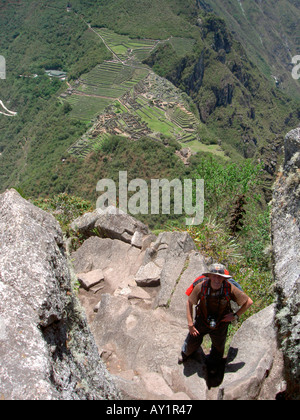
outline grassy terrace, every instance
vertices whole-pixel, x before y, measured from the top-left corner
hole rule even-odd
[[[101,98],[86,96],[72,95],[68,100],[72,108],[71,114],[73,118],[88,122],[90,122],[92,118],[96,117],[99,113],[103,112],[106,107],[112,103],[110,99]]]
[[[105,28],[101,28],[96,30],[98,34],[102,37],[105,42],[109,47],[118,57],[122,61],[130,59],[140,62],[148,57],[148,56],[158,43],[160,41],[150,40],[130,39],[129,37],[122,35],[117,34]]]
[[[106,96],[112,98],[119,98],[148,74],[148,69],[135,69],[129,66],[126,66],[118,62],[105,62],[95,68],[89,73],[82,76],[81,79],[82,83],[78,90],[88,95]]]

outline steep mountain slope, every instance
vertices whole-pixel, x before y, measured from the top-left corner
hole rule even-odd
[[[70,78],[89,70],[102,61],[112,56],[98,37],[90,31],[85,23],[76,14],[67,12],[65,1],[55,1],[51,2],[30,0],[17,2],[1,2],[0,7],[0,54],[6,58],[7,76],[6,80],[0,80],[0,98],[8,108],[18,112],[17,118],[10,118],[0,115],[0,151],[1,155],[0,176],[0,186],[1,190],[12,185],[19,185],[24,169],[29,174],[32,183],[38,184],[43,170],[50,175],[42,187],[37,185],[36,191],[40,192],[49,188],[49,182],[53,173],[53,169],[59,162],[67,147],[79,137],[86,129],[86,125],[67,116],[67,109],[58,105],[57,96],[62,84],[58,79],[51,79],[45,73],[45,69],[67,70]],[[40,161],[40,166],[36,167],[33,163]]]
[[[297,124],[299,105],[291,101],[270,83],[252,62],[248,58],[244,49],[232,36],[223,20],[210,13],[199,12],[197,26],[200,36],[197,40],[193,53],[189,53],[184,57],[179,57],[170,42],[158,47],[146,61],[155,71],[164,76],[187,93],[194,101],[198,108],[201,119],[206,125],[214,133],[225,149],[232,156],[236,156],[236,152],[247,158],[252,157],[263,147],[272,148],[276,143],[276,138],[285,130],[285,126],[291,124]]]
[[[88,0],[74,0],[71,2],[74,10],[84,15],[87,20],[94,26],[103,27],[107,27],[121,34],[128,34],[133,37],[137,37],[157,39],[164,39],[170,36],[187,36],[192,37],[195,32],[194,22],[197,16],[197,10],[195,0],[162,0],[130,0],[95,0],[92,2]]]
[[[292,57],[300,53],[299,23],[300,19],[300,3],[296,0],[268,0],[270,1],[252,0],[197,0],[200,7],[207,11],[213,12],[224,19],[230,30],[233,31],[235,38],[241,42],[250,58],[269,79],[273,79],[273,83],[278,85],[280,89],[287,92],[292,97],[300,97],[300,84],[299,80],[294,80],[291,74],[293,66],[292,61]]]
[[[93,152],[87,158],[91,164],[69,157],[67,151],[91,126],[91,119],[77,118],[71,105],[58,98],[68,87],[67,82],[46,76],[45,70],[61,70],[67,73],[68,81],[73,83],[80,75],[89,73],[98,64],[111,59],[113,55],[97,32],[101,26],[133,38],[143,37],[163,40],[148,61],[155,71],[169,79],[192,98],[196,105],[189,99],[195,114],[199,113],[202,123],[199,135],[205,144],[220,144],[227,155],[234,159],[239,160],[274,149],[267,161],[267,167],[277,153],[274,143],[278,135],[294,127],[297,117],[297,105],[269,84],[247,57],[244,50],[234,40],[223,21],[199,8],[194,0],[183,2],[179,0],[129,1],[121,0],[73,1],[68,6],[63,0],[45,1],[28,0],[16,3],[9,1],[0,4],[1,48],[0,54],[5,56],[7,63],[7,80],[0,80],[0,98],[8,108],[18,112],[17,117],[9,119],[0,114],[0,190],[14,185],[30,195],[49,194],[66,191],[90,197],[99,178],[128,167],[128,158],[133,152],[138,154],[132,161],[132,177],[142,177],[146,166],[149,178],[158,177],[160,173],[171,173],[169,155],[173,148],[166,149],[162,143],[155,143],[160,161],[159,169],[154,163],[149,167],[148,143],[143,149],[143,144],[133,146],[128,140],[125,148],[124,141],[112,144],[112,151],[119,157],[117,162],[111,157],[115,170],[106,167],[108,159],[103,150]],[[187,171],[182,162],[178,160],[179,173],[183,176]],[[91,99],[87,106],[95,106]],[[171,144],[173,139],[169,139],[164,144]]]

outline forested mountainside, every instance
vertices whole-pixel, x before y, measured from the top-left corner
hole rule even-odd
[[[219,160],[241,162],[245,158],[261,157],[270,176],[274,175],[282,134],[297,125],[299,114],[299,103],[284,94],[260,72],[254,61],[250,61],[244,48],[231,33],[224,20],[212,14],[202,2],[173,0],[155,1],[144,0],[84,1],[0,1],[0,54],[6,58],[7,78],[0,81],[0,98],[7,107],[18,114],[14,117],[0,116],[0,190],[14,186],[28,196],[50,195],[55,193],[66,192],[94,199],[96,182],[103,177],[115,177],[120,169],[127,168],[130,177],[184,178],[191,175],[199,160],[211,151]],[[107,106],[112,106],[109,112],[138,119],[137,110],[129,112],[128,96],[125,103],[124,94],[134,92],[134,100],[139,112],[140,136],[130,133],[112,141],[112,133],[105,128],[105,138],[95,125],[99,115],[107,115]],[[164,96],[161,101],[167,103],[165,109],[153,102],[164,80],[154,78],[151,68],[159,75],[170,80],[186,97],[166,85],[163,92],[171,92],[168,98]],[[198,154],[192,158],[188,167],[173,153],[182,147],[189,147]],[[63,71],[67,78],[49,77],[45,70]],[[82,141],[85,148],[81,154],[68,153],[82,146]],[[149,87],[154,79],[157,85],[155,91],[149,91]],[[118,120],[114,134],[123,133]],[[181,109],[171,108],[170,104],[179,102]],[[98,79],[108,79],[106,84]]]
[[[290,77],[294,63],[292,63],[292,58],[299,54],[300,49],[299,28],[300,15],[299,2],[296,0],[271,0],[267,1],[255,0],[228,0],[224,1],[220,0],[198,0],[199,7],[201,7],[208,12],[212,12],[224,19],[229,28],[233,33],[235,38],[241,42],[249,57],[269,79],[273,80],[281,90],[286,91],[290,96],[299,98],[300,94],[300,81]]]

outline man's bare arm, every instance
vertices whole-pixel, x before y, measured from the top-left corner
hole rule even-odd
[[[193,321],[193,305],[188,299],[187,304],[187,319],[188,323],[189,331],[192,336],[196,336],[200,334],[199,333],[197,329],[195,327]]]
[[[252,299],[251,298],[247,298],[249,299],[245,302],[245,304],[241,306],[241,307],[236,313],[239,317],[245,313],[250,307],[253,303]],[[225,316],[222,320],[224,322],[230,322],[234,320],[234,314],[232,313],[230,313],[226,315]]]

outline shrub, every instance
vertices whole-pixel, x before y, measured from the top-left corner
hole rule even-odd
[[[57,219],[61,226],[64,232],[68,231],[70,223],[77,218],[87,212],[95,210],[90,202],[81,198],[69,195],[65,193],[61,193],[50,198],[40,198],[33,200],[33,204],[50,213]]]

